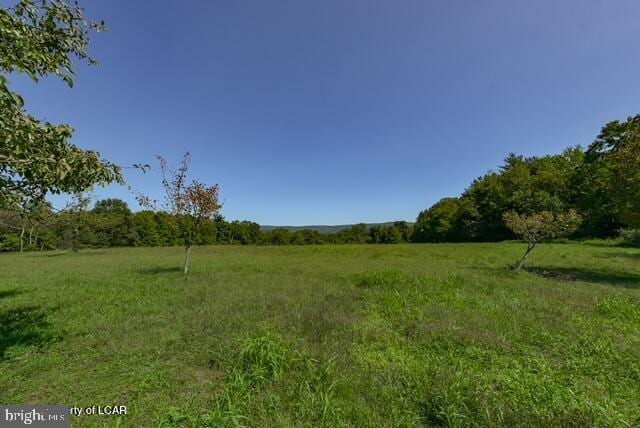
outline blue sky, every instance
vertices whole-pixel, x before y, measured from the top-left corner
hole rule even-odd
[[[261,0],[153,2],[84,0],[89,17],[106,20],[111,31],[93,36],[91,52],[102,62],[98,68],[80,66],[73,90],[53,78],[35,85],[23,77],[12,76],[13,88],[24,95],[28,111],[48,120],[69,123],[77,129],[73,141],[123,165],[152,162],[156,153],[177,161],[187,149],[193,153],[192,178],[221,185],[227,219],[248,219],[264,224],[334,224],[416,219],[418,212],[445,196],[458,195],[474,178],[498,166],[508,152],[534,155],[561,151],[565,146],[590,143],[606,121],[640,113],[639,0],[458,0],[448,1],[422,0]],[[157,197],[161,192],[157,169],[146,175],[127,171],[131,186]],[[95,191],[95,197],[121,197],[137,208],[132,194],[120,186]]]

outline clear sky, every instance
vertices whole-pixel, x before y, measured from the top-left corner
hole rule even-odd
[[[51,78],[36,86],[24,78],[12,77],[13,88],[24,95],[28,111],[51,121],[69,123],[77,129],[73,143],[100,151],[103,156],[124,165],[152,162],[156,153],[177,161],[186,150],[193,152],[192,176],[208,183],[220,183],[225,202],[224,215],[229,219],[248,219],[264,224],[333,224],[415,219],[418,213],[442,197],[458,195],[476,177],[499,166],[508,152],[532,155],[558,152],[569,145],[589,145],[604,122],[640,113],[640,0],[325,0],[181,1],[83,0],[88,16],[106,21],[111,31],[93,36],[91,52],[102,62],[98,68],[81,67],[73,90]],[[129,183],[153,196],[161,195],[157,170],[145,175],[127,171]],[[113,186],[95,191],[96,197],[121,197],[137,208],[132,195],[124,188]]]

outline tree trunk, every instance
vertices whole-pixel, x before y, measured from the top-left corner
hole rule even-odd
[[[534,243],[529,243],[527,249],[525,253],[518,263],[514,270],[516,272],[520,271],[524,265],[531,251],[533,250],[536,245],[535,241]]]
[[[185,258],[184,265],[184,269],[183,271],[185,275],[188,273],[189,269],[190,256],[191,252],[192,244],[188,244],[186,248]]]
[[[20,252],[23,252],[24,244],[24,240],[25,228],[24,224],[23,224],[20,236]]]

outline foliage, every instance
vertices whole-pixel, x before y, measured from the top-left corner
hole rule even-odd
[[[34,200],[42,201],[47,193],[81,192],[96,184],[105,184],[115,181],[122,182],[122,177],[118,166],[102,159],[97,152],[85,150],[69,143],[73,131],[70,126],[42,122],[25,112],[23,99],[9,89],[7,76],[0,75],[0,170],[0,207],[22,208]],[[82,8],[66,0],[44,1],[21,0],[15,7],[0,9],[0,72],[8,75],[16,72],[25,73],[35,80],[51,74],[58,75],[72,87],[74,74],[74,58],[94,65],[95,61],[87,52],[90,30],[104,30],[104,23],[88,23],[84,18]]]
[[[13,210],[0,210],[0,239],[6,242],[2,247],[2,251],[28,251],[48,249],[52,248],[54,242],[52,238],[53,234],[51,228],[55,219],[53,211],[49,203],[32,201],[26,208],[18,211]],[[10,244],[8,243],[16,243],[16,245]]]
[[[576,195],[576,206],[585,217],[583,229],[588,232],[588,236],[614,236],[620,228],[632,226],[626,222],[630,219],[625,217],[625,203],[634,198],[638,199],[638,191],[632,188],[627,190],[624,181],[620,175],[621,170],[614,161],[617,157],[616,152],[624,151],[632,136],[640,131],[640,114],[622,122],[615,120],[608,123],[603,127],[595,141],[587,149],[584,163],[578,169],[573,185]]]
[[[82,246],[83,242],[92,231],[88,226],[86,212],[90,203],[90,199],[88,195],[81,193],[76,193],[67,209],[62,214],[59,218],[60,222],[60,226],[62,233],[62,247],[69,248],[74,252],[78,252]]]
[[[620,145],[619,149],[610,154],[611,160],[611,179],[609,187],[613,199],[616,203],[622,219],[628,225],[632,227],[640,227],[640,125],[637,130],[630,134],[624,143],[624,145]]]
[[[636,247],[640,247],[640,229],[622,229],[619,234],[619,238],[621,245],[626,246]]]
[[[473,217],[473,206],[468,198],[444,198],[427,210],[422,211],[419,215],[414,226],[413,237],[413,242],[456,242],[464,240],[470,234],[468,220]]]
[[[219,201],[219,188],[217,184],[209,187],[198,181],[187,182],[187,178],[191,156],[189,152],[184,155],[179,167],[175,170],[171,168],[163,157],[157,156],[159,161],[162,175],[162,184],[165,191],[165,197],[162,207],[164,211],[172,215],[177,223],[186,251],[183,273],[188,274],[191,248],[198,240],[206,222],[219,215],[222,205]],[[152,208],[156,205],[146,196],[139,195],[138,200],[140,204],[148,208]]]
[[[547,211],[536,213],[529,215],[517,213],[513,211],[505,214],[504,218],[506,226],[518,235],[522,237],[528,242],[535,243],[545,240],[568,236],[576,230],[581,221],[581,216],[574,210],[570,210],[566,213],[554,213]]]
[[[528,157],[510,154],[498,171],[491,171],[475,180],[458,198],[445,198],[419,214],[412,239],[416,242],[496,241],[514,238],[513,232],[503,222],[504,214],[513,211],[528,214],[544,211],[563,212],[573,209],[581,213],[583,221],[574,236],[578,238],[606,238],[616,236],[620,230],[626,227],[638,227],[640,220],[640,151],[640,114],[623,121],[614,121],[607,123],[585,152],[580,146],[567,148],[562,154]]]
[[[560,155],[553,155],[526,158],[512,154],[507,157],[499,173],[492,172],[477,180],[461,195],[466,203],[462,223],[465,227],[462,231],[462,236],[466,236],[468,240],[492,241],[512,238],[511,232],[503,225],[502,218],[505,213],[512,210],[523,213],[532,213],[542,211],[561,211],[572,208],[571,197],[571,180],[577,166],[582,162],[583,154],[581,148],[569,148]]]
[[[574,210],[570,210],[565,213],[553,213],[549,211],[544,211],[532,214],[520,214],[514,211],[509,212],[504,214],[504,221],[506,226],[517,235],[525,239],[528,245],[527,250],[514,270],[521,270],[529,254],[539,242],[546,240],[568,236],[576,231],[582,221],[582,217]]]

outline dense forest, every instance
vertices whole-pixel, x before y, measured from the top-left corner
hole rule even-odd
[[[509,154],[499,169],[476,179],[459,197],[445,198],[420,213],[414,225],[402,221],[370,227],[362,223],[332,234],[311,230],[291,230],[280,228],[265,231],[256,223],[248,221],[227,221],[219,215],[202,225],[195,244],[280,245],[307,245],[329,243],[376,243],[497,241],[515,238],[503,222],[504,214],[511,211],[528,214],[544,211],[561,212],[573,209],[579,212],[584,220],[572,238],[606,238],[616,236],[622,232],[629,236],[639,236],[631,229],[640,227],[640,114],[623,122],[614,121],[605,125],[597,138],[586,150],[579,146],[566,148],[561,154],[532,157]],[[0,251],[16,251],[70,248],[124,246],[167,246],[183,244],[176,215],[150,210],[132,212],[124,201],[113,199],[99,200],[92,209],[87,209],[87,200],[81,198],[65,210],[56,211],[46,203],[20,211],[0,210]]]

